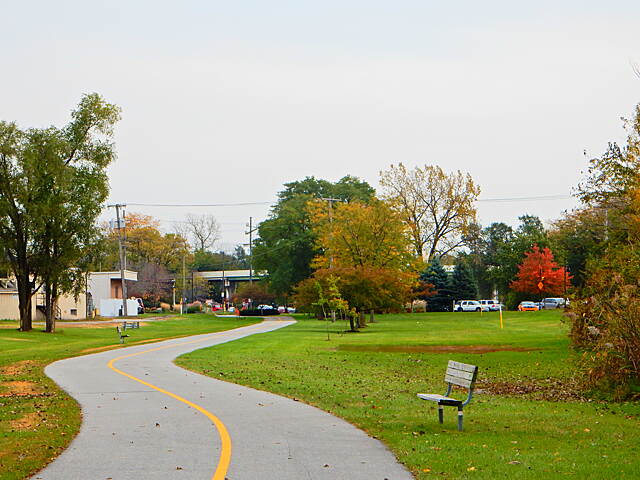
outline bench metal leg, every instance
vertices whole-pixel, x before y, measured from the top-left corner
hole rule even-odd
[[[463,411],[461,406],[459,406],[458,409],[458,431],[462,431],[463,429]]]
[[[443,424],[443,406],[439,405],[438,408],[439,423]]]

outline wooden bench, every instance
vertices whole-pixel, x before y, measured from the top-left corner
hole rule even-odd
[[[417,395],[420,399],[436,402],[438,406],[439,423],[443,424],[443,406],[454,406],[458,408],[458,430],[463,431],[463,407],[467,405],[471,401],[479,367],[473,365],[456,362],[449,360],[445,376],[445,381],[447,384],[447,392],[443,395],[418,393]],[[468,394],[467,399],[463,401],[450,397],[454,385],[468,389]]]
[[[131,322],[124,321],[122,326],[123,330],[140,328],[139,321],[129,321]]]
[[[121,329],[120,326],[116,326],[116,328],[119,338],[121,344],[124,343],[124,338],[129,337],[129,335],[124,333],[124,329]]]

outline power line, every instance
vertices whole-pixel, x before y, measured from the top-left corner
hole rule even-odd
[[[574,198],[570,195],[561,195],[559,194],[557,195],[536,196],[526,197],[497,198],[483,199],[479,199],[475,201],[480,202],[497,202],[495,203],[504,202],[530,201],[545,200],[562,200]]]
[[[245,206],[268,205],[274,204],[272,201],[264,201],[260,202],[246,202],[232,203],[190,204],[174,203],[170,204],[148,203],[127,203],[124,205],[131,206],[152,207],[175,208],[215,207],[236,207]],[[512,202],[527,201],[550,200],[564,200],[574,198],[570,195],[562,194],[555,194],[553,195],[548,195],[521,197],[492,198],[475,200],[478,202],[488,203],[493,202]]]
[[[265,205],[269,205],[274,203],[270,201],[268,202],[253,202],[231,203],[209,204],[166,204],[144,203],[127,203],[128,206],[134,206],[157,207],[229,207],[242,206]]]

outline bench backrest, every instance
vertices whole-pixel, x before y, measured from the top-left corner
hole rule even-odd
[[[445,378],[446,383],[455,385],[466,388],[470,390],[473,390],[476,380],[478,371],[478,367],[473,365],[452,361],[450,360],[446,371]]]

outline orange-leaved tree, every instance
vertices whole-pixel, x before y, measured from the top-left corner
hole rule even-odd
[[[559,266],[554,260],[553,254],[549,248],[540,249],[536,243],[530,251],[525,252],[525,258],[518,268],[517,278],[511,282],[510,287],[514,291],[536,295],[562,295],[570,285],[571,276],[566,272],[565,268]]]

